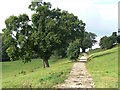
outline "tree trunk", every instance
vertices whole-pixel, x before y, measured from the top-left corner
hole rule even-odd
[[[43,59],[43,66],[45,69],[45,63]]]
[[[82,47],[82,52],[85,53],[86,51],[85,50],[87,49],[83,48]]]
[[[44,58],[43,63],[44,68],[49,67],[50,67],[49,64],[48,60],[46,58],[45,60]]]

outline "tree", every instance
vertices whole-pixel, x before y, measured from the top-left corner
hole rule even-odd
[[[52,9],[50,3],[42,2],[32,2],[29,6],[29,8],[33,11],[32,20],[30,20],[28,16],[25,14],[17,16],[11,16],[7,19],[5,21],[6,27],[3,31],[4,37],[6,38],[4,43],[10,45],[7,49],[8,56],[9,56],[11,60],[15,60],[20,59],[24,61],[25,62],[31,61],[31,60],[33,53],[35,53],[39,55],[43,60],[43,63],[44,67],[49,67],[49,65],[48,60],[55,50],[64,46],[67,47],[68,43],[75,39],[79,34],[81,30],[80,28],[81,28],[83,23],[79,22],[78,18],[72,14],[70,14],[66,11],[62,11],[59,9]],[[32,24],[29,23],[32,21]]]
[[[0,56],[2,56],[2,34],[0,32]],[[0,57],[1,60],[0,61],[3,59],[1,58]]]
[[[99,44],[102,49],[109,49],[113,47],[114,41],[112,37],[109,37],[105,36],[100,39],[100,44]]]
[[[24,14],[19,16],[20,17],[12,16],[11,16],[5,21],[6,25],[6,29],[2,32],[4,32],[4,35],[7,39],[5,44],[10,43],[10,45],[8,49],[7,48],[7,52],[11,60],[15,60],[20,58],[21,59],[25,62],[26,62],[30,61],[33,53],[38,53],[43,60],[44,67],[49,67],[49,65],[48,60],[53,52],[53,50],[59,45],[60,41],[61,43],[59,35],[57,34],[58,30],[57,31],[56,23],[54,19],[56,19],[53,17],[52,19],[52,12],[50,12],[50,6],[52,6],[48,3],[43,2],[32,2],[32,4],[30,6],[31,10],[34,6],[34,10],[37,12],[32,15],[32,28],[29,24],[29,20],[30,21],[27,15]],[[36,9],[36,5],[38,5],[37,7]]]
[[[76,40],[70,43],[68,48],[67,49],[67,55],[70,56],[70,59],[77,61],[78,58],[80,53],[80,43],[79,39],[76,39]]]
[[[85,52],[85,50],[92,47],[97,41],[95,40],[96,36],[96,34],[89,32],[83,31],[82,33],[82,37],[80,39],[80,43],[82,51],[83,52]]]
[[[33,50],[38,53],[43,60],[44,67],[49,67],[49,65],[48,60],[53,53],[55,49],[56,50],[59,47],[61,43],[63,38],[61,34],[62,32],[63,34],[63,30],[59,27],[60,19],[61,21],[60,17],[60,13],[61,14],[59,9],[55,10],[57,9],[49,10],[51,9],[51,5],[50,3],[42,2],[32,2],[32,4],[28,7],[32,10],[36,12],[32,15],[33,30],[34,30],[32,34],[32,38],[34,45],[34,46]]]
[[[117,38],[117,42],[120,43],[120,35],[118,35]]]
[[[118,39],[117,34],[117,32],[113,32],[111,36],[107,37],[108,36],[103,36],[100,40],[100,44],[99,44],[102,49],[109,49],[113,47],[117,42],[117,37]]]
[[[112,38],[113,44],[117,43],[117,32],[113,32],[111,36],[110,35],[111,40]]]
[[[8,56],[7,52],[6,54],[6,49],[10,46],[8,44],[4,44],[4,40],[5,40],[3,37],[2,33],[0,34],[1,44],[1,49],[2,53],[1,51],[2,61],[9,61],[10,59]]]
[[[78,19],[77,16],[72,15],[74,14],[70,14],[66,11],[62,11],[61,15],[61,19],[59,25],[60,29],[61,27],[62,32],[61,33],[62,43],[60,47],[58,48],[60,49],[55,50],[55,55],[62,57],[65,57],[67,54],[67,49],[69,45],[69,43],[70,43],[75,40],[75,39],[80,38],[82,37],[81,33],[82,33],[83,30],[84,32],[85,24],[83,21]]]
[[[62,58],[66,57],[66,53],[67,55],[66,50],[67,47],[62,47],[57,49],[56,49],[53,54],[56,58]]]
[[[63,53],[59,53],[63,55],[64,52],[65,55],[64,49],[66,52],[67,47],[70,42],[76,38],[81,29],[79,28],[81,27],[83,23],[79,22],[78,18],[72,14],[70,14],[66,11],[61,11],[61,10],[57,8],[58,9],[51,9],[51,5],[50,3],[42,2],[32,2],[32,4],[28,7],[32,10],[36,12],[32,15],[33,28],[34,32],[33,32],[32,36],[34,43],[35,46],[34,51],[38,53],[43,60],[44,66],[45,67],[49,67],[48,60],[55,50],[57,50]]]
[[[115,42],[113,43],[120,43],[120,35],[117,35],[117,32],[113,32],[111,38],[112,36],[112,40]],[[119,33],[119,32],[118,31],[118,33]]]
[[[15,60],[22,59],[24,62],[30,61],[30,58],[32,54],[32,50],[30,46],[31,44],[31,40],[30,42],[31,36],[31,31],[32,29],[30,25],[28,24],[30,20],[29,21],[29,17],[25,14],[21,15],[17,16],[19,17],[15,16],[11,16],[5,20],[6,27],[7,28],[3,29],[3,38],[5,38],[4,43],[4,44],[9,45],[9,46],[6,51],[8,55],[10,58],[10,60]],[[27,61],[26,60],[27,58]]]
[[[103,36],[100,40],[100,43],[99,44],[102,49],[106,48],[105,47],[105,43],[107,36]]]

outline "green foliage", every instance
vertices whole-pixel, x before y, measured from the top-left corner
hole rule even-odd
[[[29,41],[31,34],[31,30],[32,30],[30,25],[27,23],[29,23],[29,19],[27,15],[25,14],[21,15],[17,16],[19,17],[15,16],[11,16],[7,19],[5,21],[6,27],[7,28],[3,29],[3,34],[4,42],[2,43],[9,45],[9,46],[6,51],[11,60],[16,60],[21,59],[25,61],[23,62],[27,62],[24,60],[26,59],[30,60],[30,57],[32,54],[31,48],[29,46],[31,42]]]
[[[80,43],[79,39],[76,39],[76,40],[70,43],[68,48],[67,49],[67,55],[70,56],[70,59],[74,59],[76,61],[78,59],[80,52]]]
[[[66,57],[66,47],[60,47],[62,48],[57,48],[59,49],[55,50],[53,55],[57,58],[62,58]]]
[[[53,51],[59,47],[61,43],[61,39],[60,34],[62,33],[58,33],[62,30],[58,27],[59,22],[55,22],[58,20],[58,21],[60,20],[56,17],[60,17],[61,16],[57,15],[54,14],[58,12],[50,10],[51,9],[51,5],[49,3],[41,2],[38,4],[36,2],[32,2],[32,3],[29,8],[32,10],[31,8],[34,8],[34,12],[35,11],[37,12],[32,15],[33,29],[34,31],[32,33],[32,35],[31,35],[34,46],[33,49],[36,53],[37,52],[44,61],[44,67],[49,67],[48,60],[53,53]],[[36,4],[35,8],[34,5],[34,4]]]
[[[113,43],[117,43],[117,32],[113,32],[110,38],[112,39]]]
[[[117,42],[120,43],[120,35],[118,35],[117,38]]]
[[[1,51],[2,61],[9,61],[9,58],[7,52],[6,54],[6,49],[10,46],[8,44],[4,44],[5,38],[4,39],[1,32],[1,37],[0,35],[2,42],[1,43],[2,51],[1,49],[2,53]]]
[[[0,32],[0,56],[4,55],[2,53],[2,34]],[[0,61],[2,61],[2,57],[0,58],[1,60]]]
[[[96,34],[89,32],[87,32],[83,31],[82,33],[82,37],[80,39],[80,43],[82,50],[82,52],[85,52],[85,49],[91,48],[97,41],[95,40],[96,36]]]
[[[87,64],[87,66],[86,64],[87,68],[92,76],[95,83],[95,85],[96,87],[94,88],[118,88],[118,47],[113,48],[108,50],[102,51],[95,53],[91,54],[93,55],[91,59]]]
[[[78,17],[71,14],[66,11],[62,11],[59,9],[52,9],[50,3],[46,3],[46,2],[41,1],[39,2],[31,2],[30,6],[29,4],[29,10],[30,8],[33,12],[31,20],[32,22],[30,25],[30,20],[28,16],[29,15],[23,14],[18,16],[11,16],[7,19],[5,21],[6,27],[3,31],[3,36],[5,37],[5,41],[4,43],[9,45],[9,46],[6,51],[7,51],[8,55],[9,56],[11,60],[15,60],[20,59],[26,62],[30,61],[34,54],[35,54],[39,55],[41,59],[43,59],[44,68],[45,67],[49,67],[49,65],[48,60],[55,50],[61,50],[59,51],[63,53],[58,53],[63,55],[69,44],[69,43],[77,38],[81,35],[81,31],[84,30],[85,26],[85,22],[84,24],[83,21],[78,19]]]
[[[116,41],[116,37],[112,36],[109,37],[105,36],[101,38],[100,41],[100,45],[102,49],[108,49],[112,48],[114,44]]]
[[[117,32],[113,32],[111,36],[107,37],[108,36],[103,36],[100,40],[100,44],[98,45],[100,45],[102,49],[109,49],[113,47],[118,41],[119,43],[118,35],[117,37]]]
[[[77,59],[80,53],[78,47],[83,49],[83,52],[85,52],[85,49],[90,48],[91,48],[94,43],[96,42],[95,39],[96,35],[94,33],[86,32],[85,31],[85,25],[86,25],[83,21],[78,19],[78,17],[73,15],[73,14],[66,11],[60,11],[62,10],[58,8],[56,9],[52,9],[51,6],[53,6],[49,3],[45,3],[47,2],[39,1],[41,2],[31,2],[30,6],[29,4],[29,9],[34,12],[33,13],[30,21],[28,15],[24,14],[17,16],[11,16],[7,19],[5,21],[6,27],[7,28],[3,29],[3,36],[5,39],[4,44],[10,45],[6,48],[7,53],[11,60],[18,60],[20,59],[24,61],[25,63],[32,60],[30,59],[37,55],[39,55],[40,58],[43,59],[43,63],[44,67],[49,67],[49,63],[48,60],[51,56],[53,53],[61,57],[65,57],[67,53],[67,48],[69,48],[73,48],[73,50],[71,49],[70,50],[74,54],[68,54],[71,55],[71,59]],[[69,43],[73,42],[73,45]],[[78,44],[75,47],[74,44]],[[79,43],[77,40],[79,39]],[[69,49],[68,49],[68,53],[69,51]],[[32,20],[32,24],[31,22]]]
[[[75,17],[74,15],[69,13],[66,11],[62,11],[61,14],[61,20],[59,22],[59,26],[61,30],[61,32],[59,34],[61,38],[62,42],[59,48],[55,50],[54,54],[60,57],[65,57],[67,54],[67,49],[69,45],[69,43],[73,41],[77,38],[80,38],[81,36],[81,32],[84,31],[85,25],[85,23],[81,20],[78,19],[76,15]]]
[[[100,45],[102,49],[107,49],[112,48],[113,44],[111,39],[109,37],[105,36],[101,38],[100,41]],[[109,40],[110,40],[110,41],[109,42]]]

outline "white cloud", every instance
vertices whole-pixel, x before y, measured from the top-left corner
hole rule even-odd
[[[116,4],[120,1],[118,0],[92,0],[94,3],[99,4]]]
[[[89,31],[96,33],[99,36],[109,34],[107,35],[111,34],[112,31],[117,31],[118,22],[117,21],[118,16],[117,11],[118,11],[117,6],[117,0],[45,0],[43,1],[51,2],[53,7],[59,7],[60,9],[69,11],[69,12],[74,14],[74,15],[78,16],[78,18],[83,20],[86,24],[86,30]],[[0,12],[1,10],[2,14],[0,14],[1,19],[0,20],[0,30],[5,27],[4,22],[5,19],[11,15],[18,15],[23,13],[27,13],[29,14],[31,13],[29,9],[28,8],[29,3],[30,5],[31,0],[2,0],[2,2],[0,4]]]
[[[86,24],[86,30],[88,31],[95,32],[98,36],[103,35],[110,35],[112,31],[117,31],[117,20],[118,16],[117,16],[118,14],[117,9],[118,11],[117,6],[117,2],[112,0],[108,1],[110,0],[105,1],[101,0],[61,0],[63,1],[59,0],[44,0],[47,1],[51,1],[51,2],[53,6],[54,7],[58,7],[64,10],[68,10],[68,11],[73,13],[79,17],[79,19],[82,19]]]
[[[44,1],[49,1],[53,4],[51,5],[56,8],[57,7],[61,8],[59,9],[70,11],[68,12],[73,13],[78,16],[80,17],[78,18],[82,18],[91,15],[88,13],[91,13],[95,11],[96,13],[97,9],[96,11],[95,6],[90,0],[61,0],[63,1],[59,0],[46,0]]]
[[[12,15],[17,15],[25,13],[30,14],[30,10],[28,8],[29,3],[30,5],[31,0],[2,0],[0,4],[0,12],[1,10],[0,18],[0,32],[2,32],[2,29],[5,28],[5,24],[4,23],[5,19]]]
[[[115,20],[113,19],[117,20],[118,16],[118,4],[106,4],[108,5],[103,4],[103,5],[100,4],[95,6],[97,7],[99,13],[103,19],[108,20]]]

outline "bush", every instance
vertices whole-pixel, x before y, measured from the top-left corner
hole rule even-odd
[[[110,37],[105,36],[101,38],[100,41],[100,47],[103,49],[109,49],[113,47],[116,42],[116,40],[114,36],[110,36]]]
[[[120,43],[120,35],[118,35],[117,38],[117,42]]]
[[[76,40],[70,43],[68,48],[67,49],[67,56],[69,56],[71,60],[73,60],[77,61],[78,58],[80,53],[80,46],[79,39],[76,39]]]

